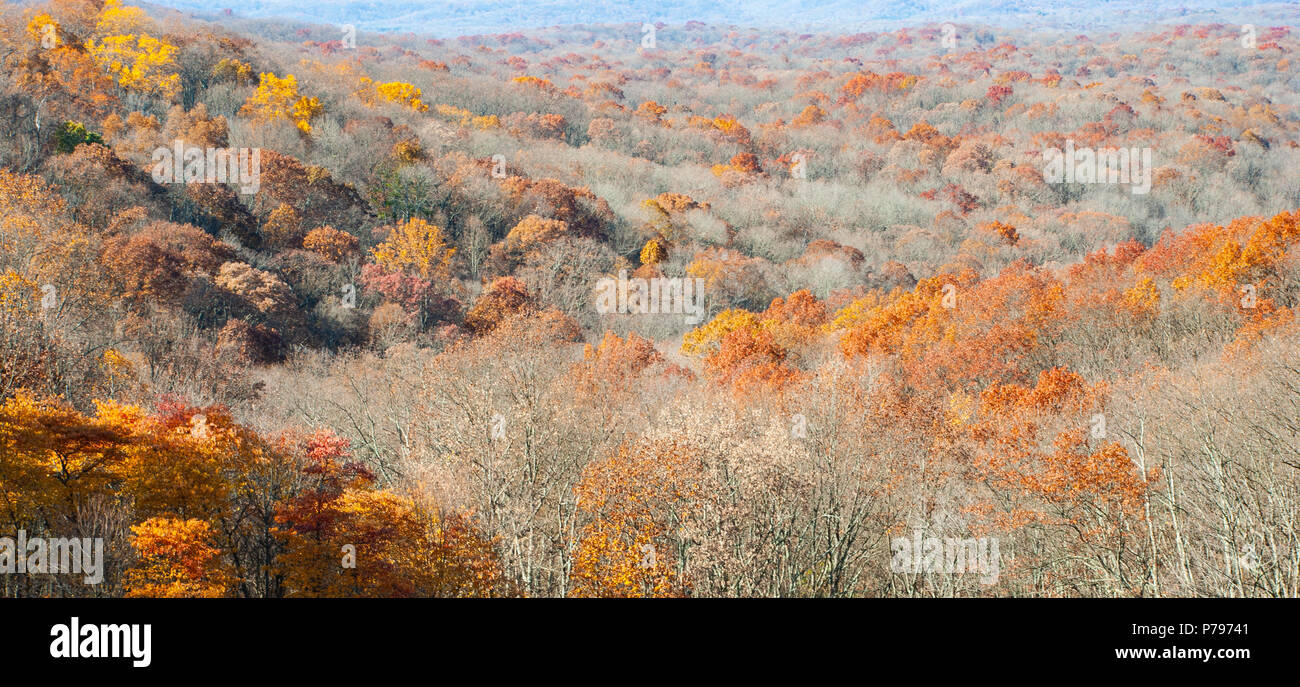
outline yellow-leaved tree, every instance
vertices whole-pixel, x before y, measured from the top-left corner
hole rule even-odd
[[[442,229],[420,218],[412,218],[398,224],[390,229],[387,240],[374,248],[372,253],[376,262],[391,272],[407,272],[435,282],[444,282],[450,278],[451,261],[456,249],[449,246]]]
[[[96,20],[94,33],[97,38],[110,35],[124,35],[144,33],[152,27],[152,22],[140,7],[122,5],[121,0],[105,0]]]
[[[317,98],[300,95],[296,78],[293,74],[280,78],[271,72],[260,73],[258,88],[241,109],[241,114],[262,121],[268,121],[282,118],[291,121],[304,133],[311,133],[311,120],[323,112],[323,106]]]
[[[405,105],[419,112],[425,112],[430,108],[423,102],[421,89],[409,83],[396,81],[383,83],[375,82],[367,77],[362,77],[358,94],[366,104],[372,106],[381,101],[393,102]]]
[[[120,0],[107,0],[99,16],[94,37],[86,42],[87,52],[125,88],[132,91],[169,100],[173,99],[180,90],[180,82],[176,58],[178,51],[176,46],[145,32],[149,25],[148,19],[139,8],[121,5]]]

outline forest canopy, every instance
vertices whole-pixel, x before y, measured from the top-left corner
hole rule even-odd
[[[312,596],[1294,596],[1300,588],[1299,493],[1300,118],[1293,14],[1272,25],[1205,23],[1075,34],[975,23],[923,22],[901,29],[807,33],[706,23],[592,24],[450,38],[127,6],[123,0],[54,0],[0,13],[0,536],[102,539],[105,575],[95,586],[51,570],[0,575],[0,596],[263,597]],[[936,574],[930,563],[894,565],[913,537],[996,543],[996,567]]]

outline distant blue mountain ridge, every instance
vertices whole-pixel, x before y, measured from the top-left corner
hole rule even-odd
[[[220,15],[226,8],[241,16],[253,18],[278,17],[311,23],[350,24],[363,31],[416,33],[442,37],[522,31],[559,25],[658,22],[679,25],[693,20],[710,24],[816,32],[846,32],[890,30],[911,25],[951,22],[1013,28],[1089,31],[1145,28],[1161,24],[1192,23],[1255,23],[1261,25],[1294,25],[1300,9],[1296,2],[1260,2],[1249,0],[1002,0],[748,0],[741,2],[718,0],[266,0],[153,0],[150,4],[165,6],[202,16]]]

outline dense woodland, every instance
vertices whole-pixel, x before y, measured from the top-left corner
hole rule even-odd
[[[1180,25],[1162,31],[1072,35],[962,24],[847,35],[683,24],[580,26],[446,40],[237,18],[207,21],[100,0],[55,0],[46,5],[0,8],[0,536],[103,537],[107,570],[102,585],[56,574],[0,574],[0,596],[1293,596],[1300,592],[1300,173],[1300,37],[1284,26]],[[920,530],[933,537],[998,537],[1001,579],[890,571],[890,540]],[[619,276],[702,279],[706,312],[698,324],[678,314],[602,313],[593,303],[598,281]],[[1047,183],[1043,151],[1067,146],[1151,150],[1150,193],[1111,183]],[[259,184],[157,182],[157,152],[179,141],[201,148],[260,151]]]

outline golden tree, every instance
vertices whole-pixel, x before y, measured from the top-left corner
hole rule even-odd
[[[579,511],[591,519],[583,528],[574,558],[571,597],[661,597],[684,596],[688,591],[679,577],[672,542],[687,505],[695,495],[695,481],[699,468],[699,457],[687,447],[671,443],[654,442],[632,447],[621,445],[613,456],[590,465],[576,489]]]
[[[136,7],[122,6],[120,0],[106,0],[94,33],[99,37],[86,42],[86,51],[126,89],[147,95],[171,100],[179,92],[180,80],[176,59],[178,47],[144,32],[149,23],[142,10]]]
[[[323,112],[323,107],[317,98],[304,96],[299,93],[296,76],[290,74],[281,79],[269,71],[259,75],[259,84],[255,92],[240,110],[241,114],[262,121],[285,119],[292,122],[304,133],[311,133],[311,120]]]
[[[126,597],[188,598],[215,598],[227,595],[236,581],[231,569],[224,563],[222,550],[215,545],[212,524],[203,520],[154,517],[130,528],[133,534],[132,544],[141,559],[125,575]]]
[[[407,272],[435,282],[445,282],[451,278],[451,263],[456,249],[449,246],[442,229],[420,218],[411,218],[390,228],[387,240],[371,250],[376,262],[391,272]]]
[[[422,100],[423,95],[421,89],[409,83],[396,81],[383,83],[375,82],[367,77],[362,77],[358,94],[367,105],[373,105],[381,101],[397,103],[409,107],[418,112],[426,112],[430,108]]]

